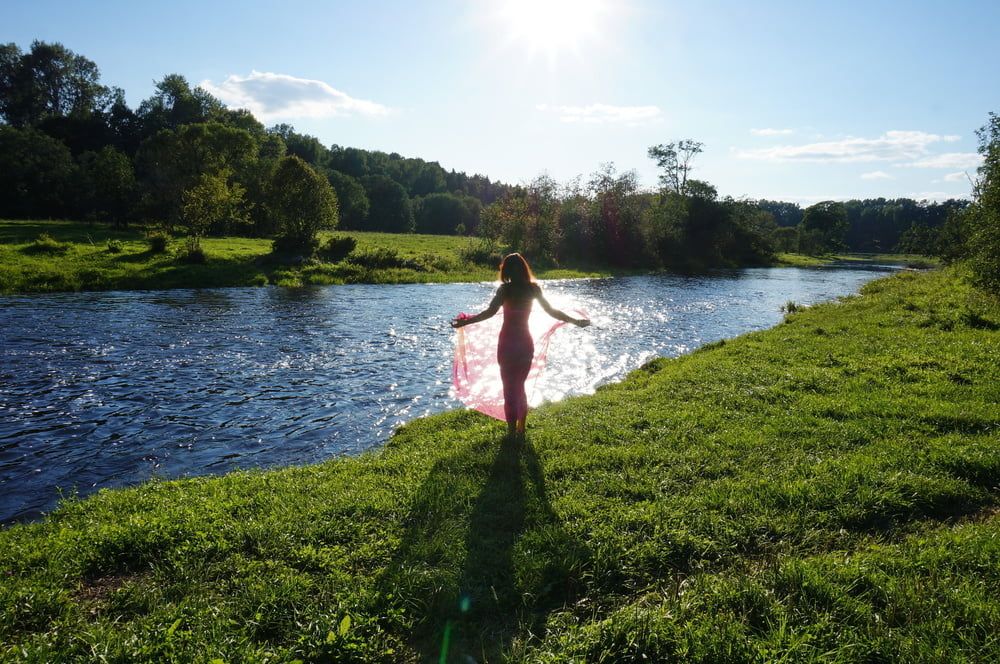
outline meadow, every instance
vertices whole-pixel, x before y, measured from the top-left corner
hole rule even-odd
[[[858,296],[791,312],[779,326],[707,346],[677,359],[658,359],[595,394],[544,406],[533,412],[524,444],[504,441],[504,424],[473,412],[456,411],[415,421],[400,429],[381,451],[309,466],[149,484],[65,502],[45,519],[0,530],[0,661],[408,661],[625,662],[896,661],[1000,661],[1000,300],[970,286],[961,271],[898,274],[869,283]]]
[[[335,235],[355,238],[358,246],[347,259],[328,261],[321,258],[297,264],[285,264],[269,260],[272,246],[271,240],[239,237],[207,238],[200,241],[207,260],[200,264],[183,261],[184,237],[174,236],[164,253],[153,253],[142,230],[114,230],[108,225],[68,221],[0,221],[0,294],[94,290],[151,289],[273,285],[288,286],[353,283],[409,283],[495,280],[496,267],[469,260],[464,253],[479,243],[478,238],[457,236],[359,232],[319,234],[322,242]],[[538,271],[543,278],[608,276],[609,270],[551,269]],[[37,242],[44,233],[52,241]]]

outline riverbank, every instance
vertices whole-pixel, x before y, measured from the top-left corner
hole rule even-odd
[[[252,238],[206,238],[201,242],[207,259],[202,265],[182,261],[183,237],[175,237],[164,253],[152,253],[142,230],[116,230],[106,225],[64,221],[0,221],[0,294],[109,290],[153,290],[158,289],[273,285],[292,286],[356,283],[438,283],[492,281],[496,278],[496,268],[469,260],[467,255],[480,241],[474,237],[356,232],[324,233],[321,237],[349,235],[358,241],[351,257],[334,261],[317,260],[301,265],[285,265],[268,261],[272,241]],[[642,273],[635,270],[616,270],[606,267],[592,266],[584,268],[536,270],[539,279],[595,277]],[[793,254],[777,254],[773,266],[807,267],[825,265],[845,257],[816,257]],[[54,244],[40,245],[35,242],[42,233],[52,237]],[[914,257],[890,257],[895,262],[912,262]]]
[[[66,503],[44,521],[0,530],[0,658],[60,661],[93,659],[265,661],[437,661],[444,646],[451,661],[509,658],[519,661],[697,661],[795,659],[996,660],[1000,655],[1000,443],[1000,304],[949,271],[901,274],[868,284],[862,295],[792,313],[780,326],[709,346],[682,358],[657,360],[597,394],[546,406],[532,415],[524,447],[501,443],[503,424],[471,412],[454,412],[412,422],[378,452],[302,468],[156,483]]]
[[[299,266],[270,262],[271,240],[233,237],[203,239],[201,243],[207,258],[204,264],[192,264],[179,258],[184,238],[174,237],[166,252],[152,253],[142,230],[121,231],[102,224],[58,221],[0,221],[0,294],[94,290],[149,290],[154,289],[273,285],[292,286],[355,283],[431,283],[485,281],[496,279],[496,268],[469,261],[462,254],[479,243],[476,237],[355,232],[334,233],[338,236],[349,235],[357,240],[357,247],[347,260],[327,261],[317,260]],[[610,276],[610,270],[551,269],[538,271],[541,278],[560,278]],[[45,232],[57,243],[49,247],[35,245],[36,239]],[[323,233],[323,240],[335,234]]]

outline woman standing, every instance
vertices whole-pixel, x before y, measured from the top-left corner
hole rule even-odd
[[[576,319],[552,307],[544,297],[525,259],[518,252],[505,256],[500,266],[500,279],[502,283],[487,309],[474,316],[454,319],[451,324],[455,329],[493,317],[502,306],[505,314],[498,341],[497,356],[503,388],[505,418],[507,423],[509,436],[523,436],[528,408],[525,385],[534,357],[534,345],[528,324],[533,301],[537,299],[545,311],[554,318],[583,327],[591,325],[588,319]]]

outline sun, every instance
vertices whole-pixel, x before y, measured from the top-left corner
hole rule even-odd
[[[512,45],[523,48],[529,56],[542,55],[552,62],[563,54],[579,54],[593,42],[600,39],[602,23],[611,9],[605,0],[505,0],[496,8],[497,16],[503,26]]]

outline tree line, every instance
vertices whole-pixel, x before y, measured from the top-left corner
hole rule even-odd
[[[170,74],[157,83],[154,94],[134,109],[127,106],[122,89],[102,85],[97,64],[59,44],[35,41],[25,53],[14,43],[0,45],[0,216],[11,218],[69,218],[106,220],[121,227],[139,221],[185,226],[196,236],[201,233],[270,236],[283,233],[281,222],[291,211],[278,209],[284,197],[276,190],[294,180],[300,188],[319,187],[324,193],[314,194],[321,225],[363,230],[443,233],[474,232],[482,208],[506,194],[512,188],[483,176],[446,170],[436,162],[335,145],[328,148],[314,137],[297,133],[288,124],[266,128],[246,110],[231,110],[201,87],[192,87],[182,75]]]
[[[499,251],[516,249],[547,264],[607,264],[626,267],[697,267],[764,263],[780,250],[818,254],[833,251],[903,251],[988,262],[989,226],[996,213],[996,115],[979,133],[985,162],[974,185],[974,202],[958,200],[930,203],[903,198],[821,202],[805,208],[784,201],[722,199],[710,183],[691,177],[703,144],[689,139],[649,147],[648,154],[660,170],[659,188],[642,189],[634,171],[618,172],[612,163],[562,185],[544,175],[518,187],[442,167],[436,162],[322,142],[282,124],[267,128],[246,110],[233,110],[177,73],[165,76],[135,110],[127,106],[122,89],[103,85],[97,64],[57,43],[34,41],[26,52],[13,43],[0,45],[0,214],[8,218],[70,218],[108,221],[121,227],[136,222],[185,227],[195,240],[204,235],[240,235],[276,238],[276,247],[307,253],[315,248],[315,232],[321,228],[478,235],[484,240],[471,257],[491,261]]]

